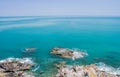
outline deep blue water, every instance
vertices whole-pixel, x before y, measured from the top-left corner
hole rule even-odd
[[[52,67],[51,65],[56,62],[58,61],[62,61],[66,60],[69,64],[88,64],[100,62],[103,62],[110,65],[114,67],[119,67],[120,65],[120,17],[26,17],[22,16],[24,17],[0,17],[0,59],[2,59],[10,57],[19,57],[17,58],[25,57],[32,57],[36,62],[37,63],[41,65],[41,67],[40,67],[42,70],[47,69]],[[83,59],[77,60],[78,61],[73,61],[65,59],[62,59],[56,56],[50,54],[51,49],[55,47],[74,48],[76,48],[86,50],[89,55]],[[33,53],[28,54],[28,53],[21,52],[23,48],[28,48],[31,47],[36,47],[37,51]]]

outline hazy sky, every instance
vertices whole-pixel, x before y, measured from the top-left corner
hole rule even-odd
[[[120,16],[120,0],[0,0],[0,16],[54,16],[52,15],[57,16],[63,15],[63,16],[67,15],[69,16],[73,15],[73,16],[77,15],[82,16]]]

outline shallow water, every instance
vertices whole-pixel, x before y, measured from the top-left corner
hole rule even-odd
[[[94,63],[103,62],[114,67],[120,67],[120,18],[118,17],[0,17],[0,59],[2,59],[10,57],[32,57],[35,61],[40,66],[39,70],[48,70],[49,74],[52,71],[54,71],[53,66],[54,68],[53,63],[55,63],[59,61],[67,61],[68,63],[73,65],[78,64],[89,64]],[[73,61],[66,59],[62,59],[56,56],[50,54],[51,49],[55,47],[74,48],[82,49],[87,51],[88,55],[88,56],[84,58],[79,60]],[[30,48],[28,47],[33,47],[37,48],[37,51],[32,53],[26,53],[22,52],[22,49],[26,48]]]

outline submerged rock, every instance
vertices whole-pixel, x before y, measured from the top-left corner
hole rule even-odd
[[[57,77],[120,77],[120,74],[116,74],[108,72],[104,70],[100,70],[96,65],[92,64],[91,65],[81,66],[69,66],[63,67],[59,69],[58,68],[58,73],[54,76]]]
[[[54,48],[53,50],[52,48],[51,54],[54,54],[64,58],[72,59],[73,60],[81,58],[84,58],[82,57],[89,55],[85,52],[79,51],[80,50],[75,50],[64,48]]]
[[[36,48],[26,48],[22,50],[25,52],[34,52],[38,49]]]
[[[63,62],[60,62],[53,64],[58,68],[66,66],[66,62],[64,60]]]
[[[34,64],[31,59],[27,58],[20,59],[18,58],[7,58],[9,59],[1,60],[0,63],[0,77],[28,77],[28,76],[25,75],[29,72],[25,72],[31,69],[34,65]],[[29,76],[29,77],[33,77],[34,76]]]

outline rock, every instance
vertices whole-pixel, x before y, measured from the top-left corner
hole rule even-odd
[[[92,64],[93,65],[79,66],[72,66],[60,67],[62,68],[58,69],[58,73],[54,76],[57,77],[120,77],[114,74],[112,74],[108,72],[102,71],[97,68],[97,66]]]
[[[35,73],[29,72],[24,72],[21,77],[35,77],[34,74]]]
[[[73,50],[65,48],[54,48],[53,50],[52,48],[51,54],[57,55],[64,58],[72,59],[73,60],[83,58],[83,57],[89,55],[85,52],[80,51],[76,50]]]
[[[5,60],[1,60],[0,63],[0,77],[31,77],[29,76],[23,74],[28,72],[25,72],[29,70],[34,66],[34,64],[30,59],[26,58],[21,59],[17,58],[9,58]],[[32,77],[34,76],[30,76]]]
[[[1,72],[0,73],[0,77],[4,77],[5,75],[5,73]]]
[[[40,75],[44,73],[44,71],[40,71]]]
[[[0,62],[0,68],[1,70],[0,71],[5,72],[3,71],[9,72],[20,71],[29,70],[33,65],[34,64],[27,63],[23,63],[14,59],[10,61],[9,60],[3,61],[5,62]]]
[[[22,50],[24,50],[24,52],[34,52],[38,49],[36,48],[26,48]]]
[[[61,62],[54,64],[57,68],[64,67],[66,64],[66,62],[62,61],[64,62]]]

